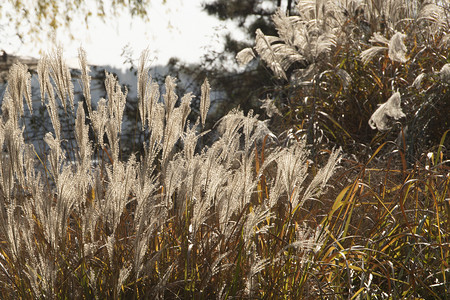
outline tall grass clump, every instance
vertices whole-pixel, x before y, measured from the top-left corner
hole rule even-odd
[[[194,125],[188,121],[191,100],[196,96],[189,93],[179,98],[175,91],[177,79],[168,76],[163,91],[149,76],[146,54],[142,55],[138,75],[138,110],[142,132],[145,136],[143,153],[135,153],[125,160],[121,156],[121,129],[127,93],[113,75],[106,73],[106,99],[92,99],[90,91],[90,75],[84,51],[80,49],[81,86],[85,103],[77,101],[68,69],[62,57],[62,50],[41,58],[38,67],[41,105],[47,109],[52,128],[39,143],[28,143],[24,133],[28,125],[24,120],[24,100],[33,115],[29,73],[26,66],[17,63],[11,68],[1,108],[0,137],[0,297],[30,298],[166,299],[297,298],[320,292],[323,281],[313,275],[317,272],[317,255],[321,250],[329,229],[305,210],[305,204],[317,201],[324,192],[340,158],[340,151],[329,151],[322,165],[311,164],[305,141],[294,136],[279,142],[264,122],[251,112],[231,111],[216,125],[217,136],[209,146],[199,147],[208,110],[210,86],[206,79],[201,89],[200,115]]]
[[[345,151],[366,159],[384,142],[394,140],[399,136],[400,126],[404,129],[408,163],[412,163],[431,147],[438,144],[443,132],[450,128],[448,113],[449,86],[448,75],[450,30],[449,23],[450,9],[448,1],[372,0],[327,1],[299,0],[291,16],[279,10],[272,17],[277,35],[266,35],[260,29],[256,30],[254,47],[244,49],[236,55],[239,63],[246,65],[255,58],[259,58],[279,82],[271,99],[283,114],[282,122],[288,127],[295,126],[298,133],[307,136],[309,145],[341,145]],[[400,98],[402,113],[375,123],[367,124],[378,107],[397,93]],[[378,121],[390,114],[378,114]]]
[[[312,150],[338,144],[344,148],[343,168],[332,180],[336,188],[323,199],[325,206],[312,205],[311,210],[318,216],[323,216],[320,223],[327,231],[321,248],[315,255],[314,280],[321,283],[318,290],[307,292],[310,297],[337,299],[448,299],[450,295],[450,234],[450,163],[448,159],[450,121],[449,82],[449,42],[450,34],[448,1],[406,1],[400,0],[334,1],[298,0],[294,16],[278,10],[273,16],[273,22],[278,34],[274,36],[265,35],[260,29],[256,30],[254,47],[244,49],[235,57],[239,63],[246,65],[258,57],[281,83],[277,88],[280,92],[271,99],[264,100],[263,107],[271,113],[279,108],[283,115],[282,121],[293,133],[305,137]]]
[[[412,167],[408,168],[403,149],[388,154],[384,157],[379,157],[387,143],[381,145],[367,162],[345,161],[343,171],[334,179],[339,183],[340,191],[328,205],[330,209],[324,211],[325,217],[322,223],[327,225],[330,235],[320,253],[323,277],[328,283],[329,295],[337,295],[341,298],[380,299],[448,299],[450,294],[450,271],[448,267],[450,260],[450,221],[449,217],[450,183],[450,161],[444,159],[443,146],[447,131],[443,136],[439,147],[423,156]]]

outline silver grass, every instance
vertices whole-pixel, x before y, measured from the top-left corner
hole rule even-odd
[[[18,207],[15,203],[11,203],[1,209],[6,211],[6,219],[2,225],[6,227],[5,230],[8,247],[11,252],[13,261],[17,261],[20,257],[20,251],[22,242],[21,235],[21,231],[19,227],[16,223],[17,219],[15,216]]]
[[[136,274],[136,278],[138,278],[143,270],[144,265],[143,261],[151,234],[163,220],[163,215],[158,208],[159,204],[156,197],[152,197],[156,192],[158,188],[157,176],[149,176],[147,171],[141,169],[135,182],[133,189],[136,199],[137,204],[135,214],[135,224],[136,234],[135,245],[134,268]]]
[[[58,241],[60,229],[58,225],[59,225],[58,213],[55,207],[49,205],[46,210],[43,210],[43,214],[41,215],[39,220],[43,225],[43,231],[46,242],[50,245],[53,250],[58,250]]]
[[[370,61],[377,55],[382,52],[388,49],[387,45],[389,44],[389,40],[387,39],[379,33],[375,32],[371,38],[368,40],[372,43],[380,43],[385,45],[387,46],[372,46],[372,47],[361,52],[360,57],[363,63],[363,64],[367,64]]]
[[[239,65],[244,66],[246,65],[252,60],[256,57],[254,53],[252,48],[244,48],[244,49],[238,52],[236,56],[236,59],[239,64]]]
[[[40,290],[42,290],[42,293],[46,295],[54,295],[56,291],[55,292],[57,276],[58,271],[56,265],[55,267],[55,262],[52,257],[42,254],[39,251],[37,254],[37,268],[36,272],[39,279]]]
[[[261,108],[264,109],[268,117],[270,118],[275,115],[277,115],[281,116],[281,114],[280,112],[274,103],[275,101],[269,98],[265,98],[267,99],[261,100],[259,101],[262,102]]]
[[[102,149],[104,146],[103,139],[105,131],[105,127],[108,119],[108,113],[106,100],[103,98],[101,98],[97,106],[97,110],[92,112],[91,119],[93,128],[97,136],[98,143]]]
[[[108,119],[105,125],[105,129],[106,133],[109,143],[109,147],[111,151],[112,162],[116,162],[118,160],[119,152],[119,138],[116,125],[114,121],[110,118],[111,119]]]
[[[218,196],[222,186],[225,184],[228,177],[231,176],[232,171],[220,162],[217,158],[210,154],[205,158],[204,167],[203,171],[204,171],[206,191],[205,192],[205,201],[209,201],[214,204],[219,197]]]
[[[176,85],[175,81],[177,80],[173,77],[169,76],[167,76],[165,80],[165,94],[163,95],[165,107],[166,119],[168,121],[177,101],[178,97],[175,91]]]
[[[191,127],[189,121],[187,122],[185,131],[183,133],[181,137],[181,138],[183,142],[183,151],[185,159],[189,161],[193,159],[195,153],[195,149],[197,145],[197,142],[200,136],[197,132],[197,128],[199,124],[199,119],[197,119],[196,123],[193,125]]]
[[[60,132],[60,123],[58,109],[58,105],[56,104],[56,100],[53,85],[50,80],[51,60],[48,56],[45,55],[39,60],[37,69],[39,80],[41,95],[41,103],[44,104],[45,102],[45,94],[47,94],[49,100],[47,105],[47,109],[57,138],[59,140],[61,139]]]
[[[315,61],[321,54],[330,52],[332,47],[335,45],[335,35],[329,32],[323,32],[317,39],[317,40],[314,45],[314,50],[313,52],[314,58]]]
[[[248,250],[254,249],[253,236],[267,234],[267,221],[273,220],[273,207],[282,197],[290,199],[294,205],[319,195],[326,187],[326,183],[336,166],[338,154],[334,151],[326,166],[317,172],[317,181],[313,178],[309,186],[304,185],[307,152],[302,144],[267,150],[268,154],[259,174],[255,174],[254,151],[266,136],[275,137],[251,110],[246,116],[242,111],[234,110],[220,120],[218,127],[219,138],[199,153],[195,152],[199,137],[199,124],[204,122],[208,108],[204,109],[194,126],[187,121],[193,94],[185,94],[178,105],[174,78],[167,77],[164,103],[159,102],[159,86],[150,79],[142,81],[150,89],[141,92],[146,95],[141,122],[148,124],[148,138],[145,142],[143,155],[138,163],[133,155],[126,163],[118,159],[120,129],[126,96],[115,78],[107,73],[107,100],[101,99],[96,110],[88,113],[101,147],[106,132],[114,161],[97,167],[92,161],[92,146],[89,140],[84,109],[80,104],[77,108],[74,131],[77,148],[78,161],[74,164],[66,163],[60,136],[58,108],[52,92],[54,87],[45,71],[47,61],[43,58],[40,67],[41,98],[48,94],[47,107],[56,133],[46,133],[44,140],[50,149],[46,163],[50,172],[50,185],[46,186],[47,174],[36,168],[35,149],[23,142],[23,131],[16,118],[10,116],[16,109],[10,95],[5,95],[0,122],[0,146],[7,148],[7,154],[0,153],[0,187],[2,191],[1,204],[7,209],[0,212],[2,224],[7,224],[4,230],[8,255],[19,257],[25,253],[26,263],[23,272],[29,282],[29,292],[38,297],[56,294],[62,263],[53,254],[65,256],[76,252],[64,248],[74,221],[80,221],[81,235],[70,235],[72,245],[79,248],[80,256],[72,259],[89,259],[101,250],[107,252],[110,267],[114,272],[113,290],[119,295],[132,273],[134,281],[157,274],[160,280],[154,290],[156,298],[162,298],[172,273],[178,267],[175,263],[164,269],[159,267],[164,249],[151,252],[149,247],[160,234],[173,209],[182,216],[186,209],[192,209],[192,216],[186,220],[189,249],[196,246],[198,236],[210,218],[218,218],[218,229],[211,234],[213,261],[206,275],[207,285],[212,277],[234,265],[227,261],[230,252],[221,253],[220,240],[243,234]],[[113,264],[119,258],[117,232],[124,213],[132,201],[133,212],[129,220],[133,234],[130,246],[130,257],[114,269]],[[269,199],[263,199],[263,204],[255,205],[250,213],[246,211],[256,196],[258,182],[265,168],[277,168],[276,180],[268,183]],[[269,262],[256,256],[252,259],[247,279],[247,292],[252,295],[257,285],[257,275]],[[86,269],[88,283],[96,297],[101,287],[95,270]],[[15,193],[16,184],[26,186],[27,201],[20,203]],[[291,247],[301,249],[301,243],[312,239],[312,234],[299,234]],[[34,228],[42,229],[45,252],[36,242]],[[209,86],[205,80],[202,96],[209,105]],[[272,45],[277,55],[283,54],[283,47]],[[105,233],[98,235],[98,227],[102,223]],[[85,79],[89,82],[88,67],[85,63]],[[288,63],[279,58],[281,69]],[[159,269],[155,272],[155,261]]]
[[[255,146],[257,142],[261,142],[267,135],[271,138],[274,138],[275,136],[269,129],[267,126],[268,120],[264,121],[258,120],[259,115],[253,115],[253,111],[251,109],[243,120],[244,147],[245,153],[251,155],[251,149]]]
[[[18,109],[18,113],[22,116],[24,115],[24,111],[23,98],[25,98],[28,107],[31,113],[33,111],[31,95],[31,75],[28,71],[28,68],[24,65],[20,63],[15,63],[9,70],[7,87],[9,94],[13,100],[15,104]]]
[[[113,74],[106,72],[105,75],[106,75],[105,84],[108,100],[107,102],[108,106],[108,115],[110,119],[115,130],[116,134],[120,134],[121,130],[121,126],[123,117],[123,114],[125,107],[128,90],[125,87],[125,92],[122,92],[121,87],[117,79]]]
[[[52,134],[51,133],[47,133],[44,138],[44,142],[46,142],[50,149],[50,154],[49,152],[48,160],[50,164],[50,171],[56,182],[60,173],[61,168],[65,158],[65,156],[61,148],[60,141],[58,138],[54,138]]]
[[[152,113],[151,124],[152,124],[151,129],[151,133],[146,146],[144,144],[146,169],[150,168],[153,164],[156,157],[162,149],[163,147],[164,123],[165,121],[164,108],[163,104],[159,103],[155,103]]]
[[[75,207],[76,201],[83,197],[82,191],[79,187],[78,183],[80,182],[77,176],[78,174],[74,173],[71,166],[65,166],[59,175],[56,184],[56,206],[54,210],[55,215],[52,217],[56,219],[56,226],[52,230],[56,230],[54,235],[57,240],[54,245],[56,250],[56,242],[59,241],[63,243],[65,242],[68,224],[68,219]]]
[[[116,288],[116,294],[119,295],[121,290],[123,287],[123,285],[129,276],[132,270],[132,267],[131,266],[120,268],[118,280]]]
[[[426,74],[424,73],[420,73],[415,79],[412,84],[411,86],[418,90],[421,88],[421,85],[424,78]]]
[[[49,87],[47,86],[49,83],[49,68],[48,63],[47,56],[43,56],[39,61],[37,67],[38,78],[40,87],[41,103],[42,104],[46,103],[45,102],[45,94],[46,94]]]
[[[31,255],[31,257],[29,260],[27,268],[24,271],[25,276],[26,276],[30,283],[32,291],[33,292],[35,297],[39,297],[39,298],[43,296],[40,287],[40,280],[36,271],[38,262],[34,255]],[[34,253],[34,247],[32,250],[33,250]]]
[[[89,140],[89,126],[85,124],[85,113],[84,109],[82,105],[78,105],[76,118],[75,123],[75,137],[79,150],[79,156],[81,160],[81,164],[85,170],[90,163],[92,152],[91,144]]]
[[[164,130],[164,137],[162,153],[162,157],[163,165],[165,165],[169,159],[175,145],[178,140],[181,136],[183,130],[184,124],[182,124],[183,112],[179,107],[177,109],[173,110],[173,112],[168,115],[166,115],[167,119],[166,120],[166,124]]]
[[[375,56],[389,48],[382,46],[372,46],[372,47],[361,52],[360,57],[364,65],[365,64],[366,64],[374,58]]]
[[[277,10],[275,14],[272,17],[272,21],[273,21],[279,37],[288,45],[298,45],[297,39],[299,36],[297,32],[297,29],[301,22],[301,18],[297,16],[288,16],[281,11],[282,10]]]
[[[55,103],[55,107],[56,106],[56,102],[55,98],[54,89],[52,84],[50,80],[50,58],[46,55],[45,55],[39,60],[38,64],[37,69],[40,87],[41,97],[41,103],[44,104],[45,102],[45,94],[47,94],[49,98],[49,102]]]
[[[2,102],[1,111],[2,109],[2,117],[4,121],[9,121],[13,123],[14,128],[19,128],[19,115],[18,108],[15,104],[11,96],[8,91],[9,90],[6,90],[3,97]]]
[[[336,70],[336,73],[339,77],[341,79],[342,85],[344,89],[348,88],[348,87],[352,81],[352,79],[349,73],[343,69],[340,69],[340,68]]]
[[[406,35],[399,32],[396,32],[391,38],[389,41],[388,46],[389,50],[388,51],[388,55],[391,60],[397,62],[404,63],[408,60],[406,57],[406,53],[407,49],[404,43],[404,39],[406,38]]]
[[[377,129],[380,131],[385,131],[389,129],[388,122],[389,118],[393,118],[397,120],[406,116],[401,109],[401,98],[399,92],[395,92],[388,100],[388,101],[379,106],[379,107],[372,115],[369,121],[369,124],[372,129]]]
[[[147,110],[148,108],[148,103],[151,102],[150,92],[151,86],[149,90],[149,85],[152,81],[151,77],[149,77],[149,66],[147,66],[148,56],[149,52],[147,48],[147,50],[143,51],[140,57],[137,76],[137,82],[138,104],[142,126],[143,130],[147,121],[147,116],[152,112]]]
[[[303,18],[308,19],[313,19],[317,17],[315,13],[316,13],[316,5],[320,4],[321,1],[311,0],[298,0],[296,4],[296,8],[299,13]]]
[[[277,11],[273,16],[274,23],[280,38],[289,46],[295,46],[294,50],[296,51],[299,56],[292,54],[291,57],[297,61],[311,63],[315,62],[321,54],[329,52],[335,43],[336,36],[328,27],[322,11],[318,11],[315,7],[311,10],[307,5],[302,8],[301,16],[288,16],[280,11]],[[290,64],[289,65],[283,66],[286,71]],[[310,13],[305,13],[309,9]]]
[[[100,200],[100,210],[102,213],[103,221],[106,225],[106,230],[111,234],[115,232],[120,221],[120,218],[128,201],[128,197],[130,194],[135,183],[136,177],[136,164],[135,157],[133,155],[126,164],[120,161],[114,162],[113,166],[106,168],[108,176],[108,182],[104,198]]]
[[[300,54],[298,50],[293,46],[287,45],[288,44],[283,44],[279,43],[281,44],[273,44],[272,46],[273,52],[274,50],[277,58],[277,61],[283,70],[283,71],[287,71],[293,63],[298,62],[306,62],[307,58],[304,55]],[[273,63],[275,62],[271,62],[269,63]],[[313,59],[309,60],[312,61]]]
[[[52,202],[40,195],[36,198],[36,215],[39,222],[43,225],[44,233],[46,240],[54,250],[59,250],[60,243],[64,243],[67,231],[68,219],[72,211],[73,211],[75,202],[80,195],[76,185],[72,184],[76,181],[76,175],[72,173],[72,168],[66,165],[56,179],[55,204],[52,204]]]
[[[251,265],[246,281],[246,288],[245,290],[249,297],[255,297],[255,293],[257,292],[258,288],[257,284],[256,275],[265,269],[267,265],[268,265],[272,262],[269,258],[263,259],[257,257]]]
[[[447,63],[440,69],[439,74],[441,81],[446,83],[450,84],[450,63]]]
[[[314,63],[320,56],[329,52],[336,42],[336,35],[326,25],[326,13],[321,12],[321,20],[312,18],[312,16],[317,14],[308,12],[306,17],[301,13],[302,17],[294,16],[292,18],[279,10],[274,14],[273,18],[279,37],[266,36],[258,29],[256,30],[255,49],[261,58],[272,70],[277,77],[286,79],[286,72],[294,62],[298,62],[310,64]],[[311,10],[303,7],[303,12]],[[242,57],[249,58],[244,56],[248,51],[242,53]]]
[[[56,138],[61,141],[61,128],[59,116],[59,110],[57,106],[55,97],[49,97],[49,101],[47,105],[47,110],[48,112],[52,123]]]
[[[213,263],[211,264],[210,269],[206,276],[206,282],[209,282],[211,278],[220,272],[223,271],[232,266],[232,264],[223,263],[223,261],[231,252],[232,251],[228,251],[224,253],[222,253],[216,257]]]
[[[12,163],[10,155],[7,155],[2,151],[0,155],[1,159],[0,170],[0,186],[3,193],[2,204],[5,205],[10,201],[14,186],[14,177]],[[3,149],[5,139],[7,134],[6,131],[11,130],[11,127],[16,128],[11,126],[12,125],[6,126],[0,120],[0,147]],[[6,217],[3,210],[0,210],[0,217],[1,217],[0,221],[4,221]]]
[[[56,91],[66,113],[67,111],[67,103],[68,101],[72,110],[74,110],[74,99],[73,86],[70,71],[62,56],[62,48],[57,48],[48,62],[51,70],[50,74],[56,86]]]
[[[200,113],[202,126],[204,127],[206,119],[207,114],[210,106],[210,85],[206,77],[201,87],[201,91],[200,108]]]
[[[5,139],[5,125],[2,119],[0,117],[0,148],[3,148],[3,146]],[[4,154],[2,150],[0,153],[0,158],[1,160],[4,156]]]
[[[193,210],[192,231],[192,235],[195,236],[200,228],[201,225],[205,223],[205,222],[210,216],[210,209],[212,206],[212,202],[207,199],[201,199],[200,194],[201,196],[201,186],[191,185],[195,189],[192,194],[196,196],[192,196],[193,206]]]
[[[111,267],[113,266],[114,250],[115,237],[114,234],[113,234],[106,236],[106,240],[105,247],[106,247],[109,259],[109,263]]]
[[[294,248],[301,252],[311,252],[309,251],[315,252],[319,251],[325,241],[326,235],[323,234],[323,227],[319,226],[313,229],[305,224],[301,224],[297,229],[295,233],[296,236],[294,241],[285,248]]]
[[[181,185],[183,179],[182,176],[183,175],[179,167],[180,161],[173,160],[169,162],[165,172],[163,175],[164,177],[163,183],[164,189],[164,197],[165,201],[164,204],[166,209],[169,210],[175,205],[174,200],[176,200],[175,195],[176,191],[178,190]],[[183,203],[177,203],[180,204],[185,204]]]
[[[434,3],[434,1],[426,1],[421,8],[419,13],[418,20],[424,20],[430,22],[426,26],[427,30],[423,32],[433,35],[437,35],[441,32],[448,31],[449,25],[447,21],[447,16],[448,12],[444,6],[438,3]]]
[[[85,241],[91,241],[95,235],[95,227],[99,218],[98,211],[94,205],[87,206],[84,204],[86,208],[80,209],[80,213],[84,216],[81,219],[81,230],[82,236]],[[94,180],[98,179],[91,176],[89,176],[89,182],[92,187],[97,182]],[[95,251],[99,248],[99,244],[97,243],[91,245],[90,251]],[[85,257],[89,255],[89,253],[84,253]],[[79,206],[83,206],[80,203]],[[86,195],[88,193],[83,193]]]
[[[24,182],[20,183],[21,186],[26,186],[28,190],[32,197],[39,193],[42,189],[42,173],[38,170],[37,166],[37,161],[38,161],[35,148],[32,144],[25,144],[23,151],[23,163],[24,163],[23,167],[25,176],[24,177]],[[32,217],[32,214],[29,214],[30,218]]]
[[[245,117],[243,112],[238,110],[232,110],[220,120],[218,128],[222,141],[226,143],[226,148],[233,149],[238,146],[240,135],[239,130],[242,129],[244,137],[244,147],[245,151],[250,150],[250,147],[254,146],[254,142],[260,142],[268,135],[273,138],[274,136],[268,128],[266,122],[258,120],[258,115],[254,115],[251,109]],[[225,156],[235,152],[230,152],[228,153],[224,153]]]
[[[262,225],[260,224],[274,217],[274,215],[270,210],[270,208],[265,208],[265,207],[261,205],[256,207],[254,207],[256,208],[249,213],[248,212],[243,228],[243,237],[245,242],[247,243],[251,241],[253,236],[257,233],[257,226]]]
[[[192,93],[187,93],[181,98],[181,102],[180,106],[175,109],[180,111],[175,113],[177,113],[181,116],[180,120],[181,122],[182,130],[185,128],[187,119],[191,111],[191,102],[194,97],[195,97]]]
[[[331,154],[325,166],[319,169],[317,173],[313,178],[311,182],[304,191],[302,198],[299,203],[296,203],[296,205],[302,206],[305,201],[311,199],[315,198],[322,194],[326,188],[326,185],[336,169],[336,167],[340,160],[341,149],[335,149]]]
[[[234,213],[239,213],[239,209],[244,202],[240,196],[242,196],[242,186],[238,185],[237,183],[243,176],[238,176],[229,175],[225,183],[225,188],[218,190],[217,197],[215,200],[215,206],[217,211],[218,221],[219,228],[218,229],[221,234],[227,239],[231,237],[235,223],[231,221]]]
[[[254,177],[252,166],[252,161],[249,159],[244,159],[238,162],[239,166],[237,169],[233,170],[226,180],[226,187],[219,191],[217,206],[217,211],[219,218],[219,227],[222,233],[228,238],[232,232],[233,224],[230,222],[232,215],[239,214],[250,201],[253,193],[257,185],[257,182]]]
[[[144,129],[146,123],[151,131],[155,124],[160,127],[160,117],[154,124],[154,116],[159,117],[159,108],[155,108],[153,107],[157,106],[160,96],[159,87],[158,83],[154,81],[148,74],[150,68],[146,64],[148,57],[148,51],[143,51],[145,52],[141,55],[140,62],[138,72],[138,85],[139,109],[141,120],[142,129]],[[170,87],[172,83],[168,83],[166,78],[166,81]],[[176,98],[173,104],[174,106],[176,102]],[[158,111],[155,115],[155,109]],[[170,100],[174,100],[171,97]]]
[[[160,98],[160,95],[159,86],[157,82],[151,81],[150,84],[150,93],[148,101],[146,102],[147,108],[146,106],[147,120],[148,125],[153,131],[155,125],[162,120],[164,119],[163,114],[161,114],[160,106],[158,106],[158,102]],[[158,119],[153,122],[155,117]]]
[[[255,50],[260,56],[263,61],[265,61],[277,77],[287,79],[285,72],[281,66],[275,51],[272,46],[272,43],[280,41],[280,38],[277,37],[265,36],[260,29],[256,29]]]
[[[11,175],[10,173],[11,179],[14,178],[20,183],[23,187],[25,183],[24,164],[24,156],[25,144],[23,136],[23,129],[18,128],[14,121],[15,120],[8,120],[3,128],[4,132],[4,142],[6,150],[9,155],[9,164]],[[10,184],[14,184],[11,181]]]
[[[389,40],[387,39],[382,35],[378,32],[375,32],[371,38],[368,40],[372,43],[376,43],[387,44],[385,45],[389,44]]]
[[[403,18],[402,12],[404,12],[403,5],[406,1],[392,0],[388,0],[382,1],[379,0],[375,1],[365,1],[366,9],[367,13],[366,18],[367,16],[369,22],[376,22],[384,17],[389,28],[394,28],[397,23]]]
[[[171,182],[176,184],[171,184],[171,190],[176,192],[168,193],[172,199],[173,205],[176,209],[177,213],[182,214],[185,212],[188,204],[191,200],[195,189],[192,185],[196,174],[190,174],[189,171],[195,171],[195,168],[192,168],[191,162],[185,160],[182,153],[177,153],[171,161],[172,167],[171,173],[176,171],[178,173],[171,181]],[[179,169],[175,170],[174,166],[177,166]],[[179,178],[177,183],[175,178]]]
[[[139,279],[144,267],[144,258],[147,251],[148,246],[148,242],[150,238],[150,231],[144,225],[143,219],[140,219],[134,223],[136,223],[140,225],[136,233],[136,242],[134,246],[135,248],[135,253],[133,262],[133,266],[136,275],[136,279]]]
[[[81,71],[81,79],[83,94],[86,101],[86,103],[89,115],[90,117],[92,114],[92,110],[91,97],[90,86],[91,76],[89,75],[90,71],[90,69],[87,63],[86,52],[80,47],[78,52],[79,64]]]
[[[213,202],[213,199],[208,199],[208,195],[205,191],[207,188],[207,181],[206,174],[209,172],[205,170],[204,161],[205,157],[201,155],[198,155],[186,162],[185,173],[185,178],[182,183],[181,190],[181,194],[186,195],[185,197],[191,201],[193,208],[193,215],[190,228],[190,235],[195,236],[200,226],[209,218],[209,210]],[[203,191],[205,194],[201,195]]]
[[[308,168],[306,163],[307,157],[307,151],[305,151],[305,144],[296,143],[288,148],[282,149],[279,150],[279,154],[275,161],[277,166],[277,174],[275,178],[274,187],[278,186],[282,189],[277,194],[285,194],[288,200],[292,205],[293,208],[297,207],[300,202],[299,196],[303,190],[302,184],[306,178]]]
[[[397,62],[404,63],[408,60],[406,57],[406,53],[407,49],[404,42],[406,35],[399,32],[396,32],[389,41],[383,36],[379,33],[375,32],[369,41],[372,43],[381,43],[387,46],[374,46],[364,51],[359,55],[364,64],[367,64],[374,56],[383,51],[388,50],[388,55],[391,60]]]
[[[96,242],[87,242],[83,244],[83,254],[85,257],[89,257],[95,253],[98,249],[99,248],[98,241]]]

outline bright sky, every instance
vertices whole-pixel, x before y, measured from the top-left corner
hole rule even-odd
[[[177,57],[184,61],[191,62],[198,61],[209,50],[221,50],[223,42],[221,36],[227,29],[236,32],[235,24],[220,22],[217,18],[208,15],[201,10],[201,5],[204,0],[167,0],[166,4],[162,4],[162,0],[152,0],[149,15],[150,22],[146,22],[138,17],[132,18],[125,12],[117,19],[102,21],[91,18],[88,31],[83,25],[78,26],[72,25],[72,32],[74,36],[74,40],[69,39],[63,28],[58,30],[55,40],[63,46],[64,54],[70,66],[78,67],[77,58],[78,49],[81,45],[86,50],[89,63],[96,65],[110,65],[120,68],[129,68],[129,65],[122,65],[125,59],[121,55],[125,46],[132,50],[132,58],[137,60],[144,49],[149,48],[152,65],[165,65],[171,57]],[[44,41],[41,45],[19,45],[13,42],[7,44],[5,50],[13,54],[40,57],[41,53],[51,51],[55,45],[50,41]]]

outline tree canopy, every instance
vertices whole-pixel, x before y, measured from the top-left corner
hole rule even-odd
[[[11,33],[19,37],[22,42],[38,42],[42,35],[49,37],[59,28],[67,28],[67,34],[72,35],[70,27],[76,19],[78,25],[80,21],[88,28],[91,17],[98,17],[104,20],[114,16],[123,11],[127,11],[133,16],[138,16],[142,18],[147,18],[150,0],[96,0],[92,1],[80,0],[7,0],[0,7],[0,36],[11,35]]]

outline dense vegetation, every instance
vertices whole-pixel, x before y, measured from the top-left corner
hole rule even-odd
[[[40,142],[29,143],[27,116],[38,113],[31,97],[30,76],[25,65],[17,64],[10,69],[7,92],[3,95],[0,125],[0,246],[0,298],[94,298],[229,299],[233,298],[268,299],[357,299],[447,299],[450,294],[450,204],[449,121],[450,109],[449,8],[445,2],[419,1],[372,1],[299,1],[291,16],[279,11],[274,14],[275,36],[256,30],[255,46],[243,49],[236,58],[253,70],[266,66],[275,76],[271,96],[262,101],[267,120],[251,111],[231,110],[209,131],[206,118],[210,104],[210,83],[204,79],[196,111],[190,111],[195,95],[188,93],[178,99],[174,77],[167,77],[163,88],[148,76],[147,55],[143,52],[138,69],[138,100],[134,128],[144,140],[142,151],[125,156],[124,150],[137,140],[123,138],[122,125],[127,96],[114,75],[105,74],[106,99],[91,99],[90,75],[85,53],[80,49],[81,84],[84,102],[77,102],[70,75],[60,51],[42,58],[38,67],[40,102],[53,126]]]

